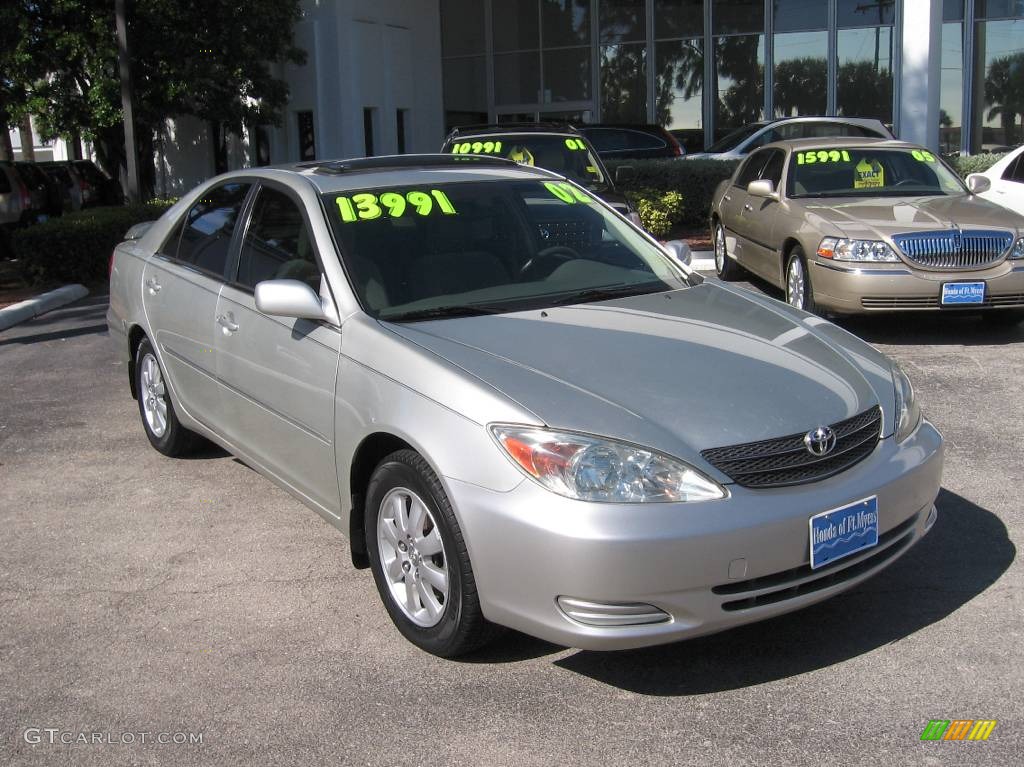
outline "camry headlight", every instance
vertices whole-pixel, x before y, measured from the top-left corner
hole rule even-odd
[[[817,253],[820,257],[842,261],[879,262],[897,262],[901,260],[887,243],[880,241],[826,237],[820,243]]]
[[[922,415],[920,407],[917,403],[913,387],[909,379],[902,369],[897,364],[893,371],[896,398],[895,407],[895,436],[897,442],[901,442],[911,435],[920,423]]]
[[[491,430],[499,444],[514,462],[530,477],[549,490],[559,495],[579,500],[618,503],[671,502],[701,501],[724,498],[726,494],[722,487],[690,466],[672,457],[647,449],[608,439],[572,433],[558,432],[536,427],[505,425],[493,425]]]
[[[1010,253],[1009,258],[1012,259],[1024,259],[1024,237],[1022,237],[1017,239]]]

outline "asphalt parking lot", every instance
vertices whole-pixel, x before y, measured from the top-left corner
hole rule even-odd
[[[346,540],[288,494],[215,447],[189,460],[167,460],[149,447],[105,324],[106,298],[99,295],[0,334],[0,764],[173,764],[612,765],[1024,764],[1024,635],[1024,581],[1016,547],[1022,537],[1024,328],[996,330],[976,319],[944,316],[884,317],[845,321],[844,326],[897,358],[915,382],[926,413],[947,438],[946,470],[937,526],[918,546],[883,574],[830,603],[723,634],[650,650],[611,654],[570,651],[512,633],[479,655],[457,663],[426,655],[401,638],[386,616],[368,572],[351,568]],[[28,727],[70,733],[202,733],[202,744],[112,743],[62,744],[24,735]],[[997,719],[988,742],[920,742],[929,719]]]

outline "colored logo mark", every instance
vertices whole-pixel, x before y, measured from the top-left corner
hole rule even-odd
[[[964,740],[977,741],[983,741],[988,739],[997,724],[997,720],[930,720],[919,738],[923,741],[950,740],[960,741]]]

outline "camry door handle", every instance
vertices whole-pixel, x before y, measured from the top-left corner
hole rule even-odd
[[[147,280],[146,285],[151,295],[156,295],[160,291],[162,286],[159,283],[156,278],[151,278]]]
[[[219,325],[220,324],[226,333],[231,333],[235,332],[239,329],[239,325],[233,321],[233,316],[229,313],[225,315],[220,315],[216,318]]]

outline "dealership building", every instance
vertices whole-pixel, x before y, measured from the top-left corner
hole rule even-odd
[[[294,39],[309,54],[305,66],[281,65],[278,73],[290,86],[291,98],[279,126],[254,127],[214,148],[208,127],[186,118],[168,123],[158,141],[157,192],[177,193],[219,170],[252,164],[437,150],[448,128],[465,123],[546,120],[659,124],[674,130],[691,152],[752,121],[803,114],[875,117],[892,126],[896,135],[946,153],[997,151],[1024,141],[1024,0],[307,0]]]

